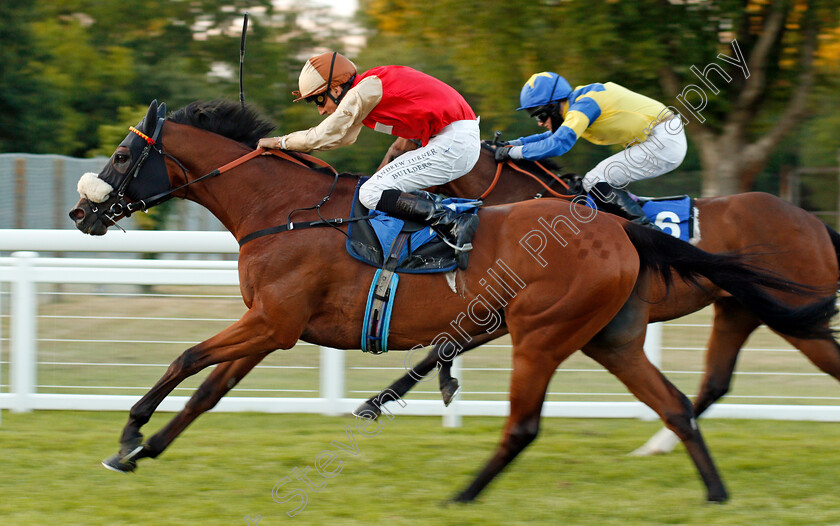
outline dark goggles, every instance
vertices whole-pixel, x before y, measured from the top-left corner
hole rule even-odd
[[[541,125],[547,121],[550,117],[553,110],[553,105],[544,105],[546,106],[541,106],[534,109],[529,114],[536,119],[537,123]]]
[[[313,103],[317,106],[322,108],[325,104],[327,99],[327,92],[322,92],[322,93],[314,95],[309,96],[304,99],[307,103]]]

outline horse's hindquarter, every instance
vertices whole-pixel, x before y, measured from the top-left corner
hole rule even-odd
[[[836,288],[838,273],[838,262],[833,246],[823,223],[813,215],[768,193],[753,192],[720,197],[695,199],[701,235],[697,247],[711,253],[734,252],[753,254],[746,260],[751,264],[799,283],[825,289],[826,295]],[[666,301],[652,305],[650,321],[663,321],[673,319],[698,310],[718,298],[729,295],[725,292],[710,285],[711,294],[707,294],[676,279],[674,288]],[[807,302],[813,298],[792,295],[783,299],[795,304]],[[655,297],[660,297],[665,292],[660,283],[654,290]],[[775,296],[781,293],[771,291]]]
[[[573,350],[583,345],[615,315],[630,295],[639,273],[639,257],[619,222],[602,213],[586,221],[570,212],[570,203],[560,200],[544,199],[484,209],[467,275],[467,287],[471,293],[492,297],[487,287],[495,284],[490,277],[494,272],[503,277],[500,267],[508,269],[522,285],[505,299],[508,304],[505,310],[506,321],[515,342],[529,332],[537,331],[558,346]]]
[[[698,199],[697,203],[703,235],[698,247],[710,252],[736,251],[748,254],[749,263],[799,283],[824,289],[823,294],[830,294],[835,290],[838,277],[838,263],[836,254],[824,224],[812,214],[770,194],[755,192],[710,199]],[[810,299],[792,295],[789,301],[806,302]]]

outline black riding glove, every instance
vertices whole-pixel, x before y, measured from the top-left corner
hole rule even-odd
[[[497,147],[494,154],[495,161],[498,163],[502,163],[510,160],[510,153],[513,146],[507,145],[501,147]]]
[[[570,180],[566,179],[569,185],[569,192],[574,195],[586,195],[586,191],[584,190],[583,181],[583,177],[577,177]]]

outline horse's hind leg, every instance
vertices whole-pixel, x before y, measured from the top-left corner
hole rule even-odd
[[[697,396],[693,403],[694,414],[697,418],[710,406],[721,398],[729,391],[739,352],[750,334],[760,325],[760,321],[733,298],[724,298],[715,302],[713,325],[705,356],[705,370]],[[642,446],[632,453],[641,456],[671,452],[679,442],[679,438],[666,428],[658,432]]]
[[[697,425],[689,400],[674,386],[649,362],[642,349],[643,336],[625,345],[614,347],[609,347],[593,342],[584,347],[583,352],[597,361],[613,374],[618,377],[637,398],[655,411],[669,428],[681,439],[695,464],[707,488],[707,501],[722,502],[728,498],[725,488]]]
[[[523,450],[536,438],[539,430],[540,414],[548,384],[557,366],[570,352],[560,357],[548,351],[534,351],[535,347],[529,346],[527,336],[521,346],[516,344],[514,351],[510,393],[510,413],[503,432],[502,440],[495,454],[469,486],[453,499],[457,502],[470,502]],[[522,349],[531,351],[526,354]]]
[[[830,375],[840,382],[840,347],[836,341],[832,339],[817,339],[807,340],[789,337],[781,335],[789,342],[797,348],[813,363],[824,372]]]

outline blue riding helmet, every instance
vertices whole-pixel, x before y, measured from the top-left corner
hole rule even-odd
[[[517,111],[546,105],[553,102],[566,98],[573,90],[569,83],[562,77],[552,72],[541,72],[532,75],[521,89],[520,98],[521,107],[517,108]]]

